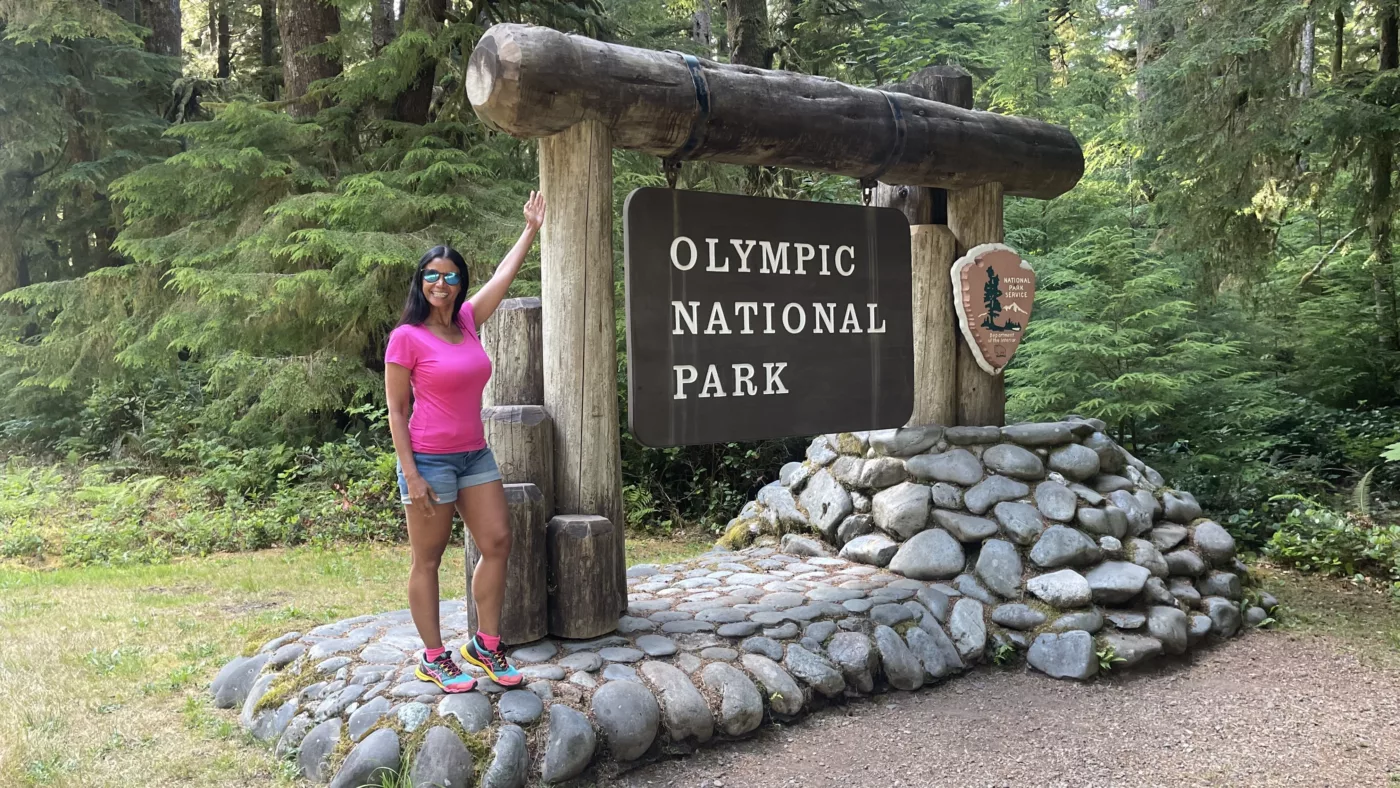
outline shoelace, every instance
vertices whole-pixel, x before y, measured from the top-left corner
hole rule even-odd
[[[478,642],[477,649],[478,653],[486,656],[494,672],[504,672],[510,668],[504,656],[499,652],[491,650],[482,646]]]
[[[444,654],[432,663],[449,678],[456,678],[462,676],[462,671],[450,657]]]

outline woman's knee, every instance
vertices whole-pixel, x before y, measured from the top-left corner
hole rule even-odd
[[[417,573],[428,573],[436,575],[440,569],[442,558],[442,553],[432,554],[420,554],[415,552],[412,557],[411,571]]]
[[[497,527],[481,529],[482,532],[474,537],[477,543],[477,547],[482,556],[489,559],[502,559],[507,558],[511,549],[512,537],[507,523],[502,523]]]

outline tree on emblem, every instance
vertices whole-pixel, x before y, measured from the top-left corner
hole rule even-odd
[[[1021,329],[1021,325],[1009,319],[1002,325],[996,324],[996,319],[1003,310],[1000,299],[1003,294],[999,286],[1000,281],[993,267],[987,266],[988,279],[984,287],[984,305],[987,310],[982,326],[991,331],[1017,331]]]

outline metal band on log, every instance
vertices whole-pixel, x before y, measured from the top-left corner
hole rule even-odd
[[[879,176],[884,182],[956,189],[1000,182],[1006,194],[1048,199],[1069,191],[1083,175],[1082,149],[1068,129],[1041,121],[963,109],[905,94],[856,87],[825,78],[699,60],[711,104],[702,139],[685,157],[746,165],[780,166],[864,178]],[[466,83],[468,97],[480,117],[490,126],[519,137],[549,137],[589,119],[610,129],[612,145],[665,157],[677,155],[692,139],[699,108],[692,72],[680,55],[605,43],[540,27],[501,23],[488,30],[470,57]]]
[[[511,551],[507,562],[505,590],[500,619],[500,636],[504,644],[513,645],[537,640],[547,635],[547,577],[546,538],[547,518],[543,496],[535,484],[506,484],[504,488],[508,511],[508,520],[512,541]],[[475,567],[481,556],[473,540],[467,538],[466,571],[467,589],[471,590]],[[474,594],[467,593],[468,625],[474,632],[478,625]]]

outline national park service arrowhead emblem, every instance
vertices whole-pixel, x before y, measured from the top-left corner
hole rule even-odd
[[[983,244],[970,250],[951,267],[951,276],[960,330],[980,367],[990,374],[1000,374],[1016,353],[1031,315],[1036,286],[1036,273],[1014,250],[1002,244]]]

